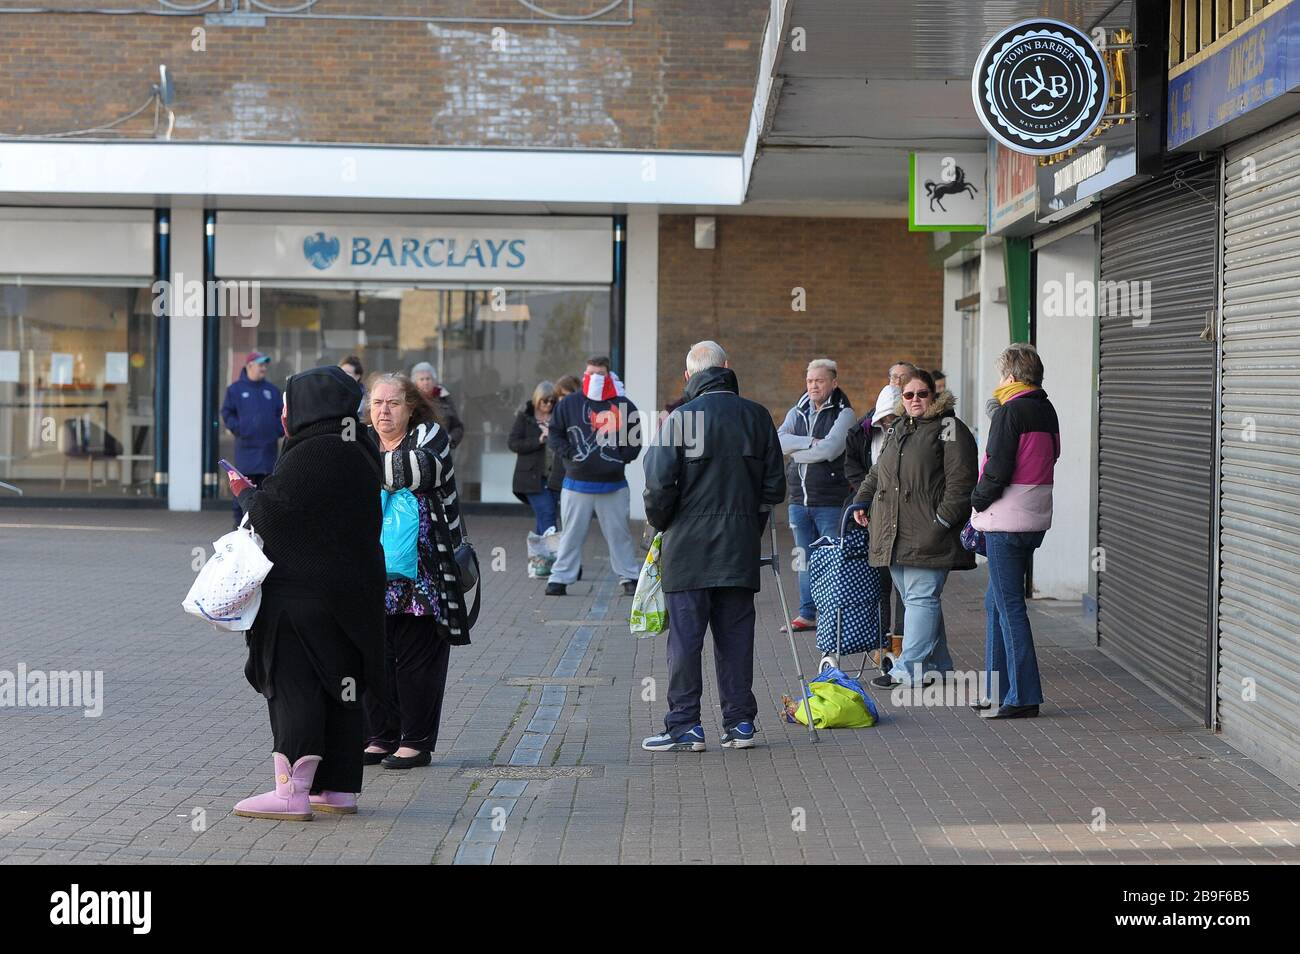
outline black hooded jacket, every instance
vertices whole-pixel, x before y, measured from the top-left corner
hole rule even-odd
[[[769,412],[761,404],[739,397],[737,378],[730,369],[714,367],[692,374],[685,391],[685,402],[666,418],[644,460],[646,483],[644,498],[648,521],[663,534],[661,575],[664,592],[706,588],[734,587],[759,590],[761,537],[765,510],[783,501],[786,490],[780,443]]]
[[[367,683],[382,685],[383,666],[385,563],[381,545],[380,462],[378,451],[359,419],[361,386],[343,371],[333,366],[316,368],[291,377],[286,385],[289,436],[273,471],[261,484],[240,494],[239,501],[264,544],[264,553],[274,565],[262,586],[262,604],[248,637],[249,659],[245,671],[251,685],[269,698],[274,694],[275,645],[281,616],[287,614],[326,690],[345,705],[355,706]]]

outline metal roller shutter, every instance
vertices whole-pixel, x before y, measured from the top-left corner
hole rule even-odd
[[[1221,561],[1219,607],[1219,720],[1225,738],[1284,779],[1300,784],[1300,123],[1293,120],[1228,148],[1225,188],[1221,462]],[[1254,700],[1248,698],[1248,680],[1253,680]]]
[[[1149,292],[1149,325],[1138,327],[1131,316],[1102,316],[1100,321],[1097,543],[1104,553],[1104,569],[1097,573],[1099,641],[1104,651],[1208,724],[1210,707],[1208,665],[1214,481],[1214,410],[1216,349],[1201,336],[1217,299],[1218,163],[1191,161],[1102,206],[1100,275],[1103,282],[1140,282]]]

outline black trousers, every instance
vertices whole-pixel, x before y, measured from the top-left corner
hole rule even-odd
[[[327,691],[311,662],[298,634],[284,616],[277,631],[273,665],[274,694],[267,700],[275,750],[286,756],[292,764],[305,755],[322,755],[313,782],[312,791],[360,792],[362,787],[363,714],[359,706],[347,707]]]
[[[702,654],[706,628],[713,633],[715,665],[724,727],[726,731],[745,721],[753,722],[758,712],[757,701],[752,691],[755,614],[753,590],[729,587],[685,590],[666,594],[669,624],[667,647],[669,671],[668,703],[669,711],[665,719],[665,731],[674,736],[684,733],[700,722],[700,704],[703,687]]]
[[[388,616],[385,643],[385,686],[382,692],[368,690],[363,696],[370,745],[392,750],[403,747],[432,752],[436,745],[449,665],[450,641],[431,617],[402,614]]]

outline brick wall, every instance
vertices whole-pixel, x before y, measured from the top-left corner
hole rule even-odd
[[[489,23],[337,21],[269,18],[261,28],[210,25],[202,15],[0,14],[0,133],[21,136],[98,126],[126,114],[147,100],[161,62],[175,75],[175,139],[573,148],[585,147],[739,152],[744,144],[768,0],[636,0],[632,25],[506,24],[494,28],[492,20],[531,16],[519,0],[318,0],[317,12],[473,16]],[[583,14],[602,8],[605,0],[540,0],[538,5],[558,14]],[[152,107],[107,137],[150,138],[155,124]],[[146,0],[103,0],[102,8],[148,7]],[[53,2],[48,7],[88,6]]]
[[[908,233],[906,220],[782,218],[759,216],[719,217],[715,250],[695,250],[693,216],[664,216],[660,218],[658,408],[681,393],[685,353],[698,340],[711,338],[724,345],[744,395],[767,405],[779,420],[803,392],[806,363],[814,357],[831,357],[840,364],[840,384],[859,413],[866,413],[887,381],[887,368],[896,360],[910,360],[924,368],[934,368],[942,355],[942,272],[926,260],[933,241],[928,233]],[[806,289],[806,312],[791,311],[792,288]]]

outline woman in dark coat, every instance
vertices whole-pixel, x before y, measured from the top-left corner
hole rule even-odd
[[[508,448],[517,455],[511,491],[522,501],[530,505],[535,517],[535,532],[539,536],[556,527],[559,495],[549,487],[551,455],[547,447],[550,417],[556,402],[554,385],[548,381],[541,381],[535,389],[531,398],[517,414],[508,441]]]
[[[274,565],[262,586],[262,602],[247,640],[249,655],[245,671],[250,684],[266,697],[274,740],[275,790],[239,802],[234,813],[245,817],[308,820],[314,810],[354,813],[362,779],[363,718],[359,701],[363,690],[383,679],[384,561],[380,543],[379,456],[371,441],[355,439],[361,386],[338,367],[321,367],[290,377],[286,387],[281,423],[288,438],[272,473],[257,488],[233,473],[230,487],[264,544],[264,553]]]
[[[389,579],[386,589],[385,681],[382,689],[373,686],[364,698],[370,739],[363,758],[367,765],[381,763],[390,770],[429,765],[436,744],[452,645],[469,645],[469,612],[460,590],[454,553],[463,540],[450,442],[431,405],[409,378],[396,373],[371,377],[367,410],[368,432],[380,450],[384,489],[394,493],[406,488],[415,495],[419,508],[417,579]]]
[[[548,485],[558,501],[560,495],[565,474],[564,459],[558,455],[553,455],[549,474]],[[564,375],[556,380],[554,386],[554,396],[556,406],[565,397],[579,390],[581,386],[577,377],[573,375]]]
[[[927,372],[918,370],[911,373],[896,407],[898,419],[888,432],[879,457],[863,480],[854,499],[854,505],[870,505],[870,512],[860,508],[853,516],[862,527],[870,524],[870,565],[888,568],[906,606],[902,652],[890,673],[871,681],[880,689],[909,684],[952,670],[941,606],[941,594],[950,570],[974,568],[975,556],[961,545],[960,534],[971,512],[970,495],[977,478],[976,443],[969,429],[955,416],[951,392],[936,395],[934,383]]]

